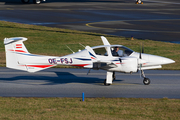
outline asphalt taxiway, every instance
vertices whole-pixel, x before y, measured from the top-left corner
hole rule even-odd
[[[69,0],[65,1],[61,0],[47,0],[47,2],[39,5],[29,4],[23,4],[14,0],[6,0],[7,2],[0,2],[0,20],[21,23],[54,27],[64,28],[76,30],[95,32],[128,37],[132,36],[136,38],[159,40],[160,41],[169,41],[179,43],[180,39],[180,2],[177,0],[151,0],[153,1],[144,0],[144,5],[138,5],[134,4],[134,0],[95,0],[97,1],[89,0],[79,0],[76,2]],[[180,71],[170,71],[158,70],[145,71],[147,77],[151,78],[151,84],[147,86],[142,84],[142,79],[137,72],[131,75],[127,74],[117,73],[116,79],[111,86],[104,86],[103,83],[106,75],[106,71],[93,71],[87,76],[86,74],[88,70],[80,69],[56,69],[52,68],[47,70],[35,73],[30,73],[4,68],[0,68],[0,96],[13,97],[81,97],[82,92],[84,92],[86,97],[119,97],[152,98],[161,98],[165,97],[172,98],[180,98]],[[4,37],[13,37],[11,36],[1,36]]]
[[[75,0],[77,1],[69,0],[66,1],[62,0],[47,0],[46,2],[39,5],[29,4],[21,4],[20,0],[7,0],[10,2],[0,2],[0,20],[29,24],[40,25],[63,28],[71,29],[75,30],[95,32],[121,36],[130,37],[132,36],[136,38],[149,39],[163,41],[169,41],[173,42],[180,43],[180,4],[179,0],[144,0],[144,4],[140,5],[136,5],[134,0],[98,0]]]
[[[172,98],[180,98],[180,71],[157,70],[153,70],[145,71],[147,77],[151,78],[151,85],[144,85],[140,77],[139,73],[129,74],[120,73],[116,73],[116,79],[111,86],[104,86],[103,83],[106,76],[106,71],[98,70],[92,70],[87,76],[88,69],[70,69],[56,68],[52,68],[39,72],[35,73],[31,73],[5,68],[0,68],[0,96],[7,97],[80,97],[84,91],[85,97],[105,97],[109,98],[113,97],[142,98],[165,98],[163,97]]]

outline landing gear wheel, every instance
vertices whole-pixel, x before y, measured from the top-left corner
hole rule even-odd
[[[33,0],[33,3],[36,4],[40,4],[41,2],[41,0]]]
[[[30,0],[21,0],[23,4],[24,3],[29,3]]]
[[[107,83],[106,82],[106,78],[104,81],[104,85],[107,86],[111,85]]]
[[[150,79],[148,78],[144,78],[143,82],[145,86],[146,85],[149,85],[150,83]]]

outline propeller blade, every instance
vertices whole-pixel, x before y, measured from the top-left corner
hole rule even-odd
[[[142,59],[142,58],[141,54],[142,50],[140,45],[140,51],[139,58]]]
[[[142,53],[144,53],[144,44],[142,42]]]
[[[141,73],[142,75],[142,69],[141,71],[142,64],[139,65],[140,73],[140,78],[142,78]]]
[[[139,56],[139,60],[140,61],[140,59],[142,59],[142,57],[141,53],[144,53],[144,49],[142,45],[141,43]],[[139,67],[140,73],[140,79],[142,77],[141,74],[141,73],[142,69],[141,71],[142,64],[140,64],[140,63],[139,61]]]
[[[144,53],[144,47],[143,42],[140,47],[140,53],[139,58],[142,59],[142,53]]]
[[[119,60],[121,64],[122,62],[121,58],[120,57]]]

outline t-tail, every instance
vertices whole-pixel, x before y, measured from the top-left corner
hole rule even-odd
[[[41,70],[44,69],[54,66],[54,65],[48,63],[47,60],[49,56],[45,56],[30,54],[23,43],[23,41],[25,41],[28,39],[24,37],[15,37],[13,38],[5,38],[4,41],[5,48],[6,54],[6,67],[14,69],[22,70],[30,72],[36,72]],[[41,61],[41,63],[37,62],[40,61]]]

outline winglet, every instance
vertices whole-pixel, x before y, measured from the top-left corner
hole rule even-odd
[[[110,45],[110,44],[107,39],[103,36],[101,36],[101,38],[103,42],[104,45]]]

